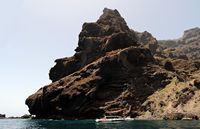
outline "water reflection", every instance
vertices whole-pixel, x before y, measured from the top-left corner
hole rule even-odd
[[[140,120],[136,120],[134,121],[125,122],[113,123],[97,123],[96,125],[96,129],[200,129],[200,121],[160,121],[149,121],[151,120],[145,121]]]
[[[0,120],[0,129],[200,129],[200,121],[186,121],[188,120],[182,121],[144,121],[138,120],[125,122],[105,123],[97,123],[93,120],[79,120],[75,121],[57,120],[22,120],[18,119],[14,120],[4,119],[5,120]]]
[[[82,120],[76,121],[77,120],[72,121],[60,120],[35,120],[35,127],[39,127],[39,129],[94,129],[96,128],[95,125],[94,121],[89,121],[91,120],[86,121]]]

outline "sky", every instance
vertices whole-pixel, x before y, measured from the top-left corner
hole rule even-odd
[[[200,27],[200,7],[200,0],[0,0],[0,113],[5,114],[8,116],[19,116],[28,113],[28,108],[25,104],[25,99],[30,95],[37,91],[41,87],[50,83],[48,74],[51,67],[55,66],[54,59],[72,56],[77,45],[78,41],[78,35],[84,22],[95,22],[102,13],[103,8],[105,7],[113,9],[117,9],[127,22],[128,26],[134,30],[141,32],[146,31],[150,32],[152,35],[158,39],[171,39],[180,37],[183,33],[184,30],[195,27]]]

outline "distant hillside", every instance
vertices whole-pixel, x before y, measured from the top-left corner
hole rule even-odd
[[[198,27],[184,31],[184,33],[182,37],[178,39],[172,40],[162,40],[158,41],[159,43],[159,51],[163,51],[162,52],[165,56],[169,56],[171,58],[177,58],[188,59],[192,59],[198,61],[200,61],[200,28]]]

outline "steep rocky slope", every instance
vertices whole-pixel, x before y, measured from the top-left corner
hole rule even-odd
[[[84,23],[81,31],[79,35],[78,47],[75,49],[76,53],[71,57],[62,58],[55,60],[56,64],[50,71],[49,75],[52,83],[41,88],[35,93],[27,98],[26,103],[29,108],[29,112],[39,118],[56,118],[75,119],[98,118],[107,115],[113,115],[128,116],[145,119],[159,119],[166,118],[166,114],[173,113],[171,114],[182,113],[183,117],[190,113],[198,118],[199,114],[196,113],[198,110],[198,98],[199,92],[198,88],[200,83],[198,80],[199,70],[198,72],[200,66],[195,62],[191,61],[186,61],[182,59],[172,59],[161,56],[156,52],[158,45],[157,41],[150,33],[146,32],[140,33],[129,29],[124,19],[122,18],[117,10],[112,10],[105,8],[103,13],[97,21],[92,23]],[[197,111],[195,112],[189,112],[189,109],[184,112],[180,112],[183,110],[175,110],[185,103],[185,107],[195,101],[197,104],[193,108]],[[178,100],[177,105],[170,109],[168,105]],[[179,98],[185,98],[189,93],[189,96],[186,101]],[[178,98],[173,97],[177,93]],[[166,112],[160,112],[161,108]],[[169,112],[171,109],[173,109],[173,112]],[[187,90],[182,91],[182,90],[187,88]],[[164,103],[160,104],[162,100]],[[174,119],[174,117],[168,119]],[[154,104],[155,106],[150,106]]]
[[[200,29],[197,27],[185,31],[182,37],[177,39],[171,40],[164,40],[158,41],[157,49],[154,58],[158,59],[161,64],[166,68],[164,69],[170,70],[177,75],[172,79],[170,84],[169,84],[164,88],[157,91],[152,95],[148,97],[148,99],[143,103],[142,108],[144,112],[139,118],[144,119],[182,119],[186,118],[195,119],[199,119],[200,115],[200,105],[199,101],[200,89],[199,91],[200,85],[200,70],[199,72],[200,66]]]

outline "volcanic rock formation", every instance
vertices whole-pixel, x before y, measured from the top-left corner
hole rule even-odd
[[[79,35],[78,47],[75,49],[76,53],[71,57],[67,57],[55,60],[56,64],[50,71],[49,76],[52,81],[52,83],[41,88],[35,93],[27,98],[26,103],[28,105],[30,113],[38,118],[56,118],[75,119],[98,118],[107,115],[119,115],[124,117],[129,116],[144,119],[159,119],[166,118],[167,114],[174,114],[178,113],[182,114],[183,118],[189,113],[193,116],[200,117],[197,113],[200,109],[198,108],[200,92],[199,90],[200,84],[199,71],[199,67],[196,62],[177,59],[166,58],[163,54],[158,54],[158,45],[157,41],[150,33],[146,32],[140,33],[129,29],[126,23],[117,10],[113,10],[105,8],[103,13],[97,21],[92,23],[83,23],[82,30]],[[191,113],[188,108],[191,105],[196,106]],[[168,119],[172,119],[176,117],[171,117]]]

